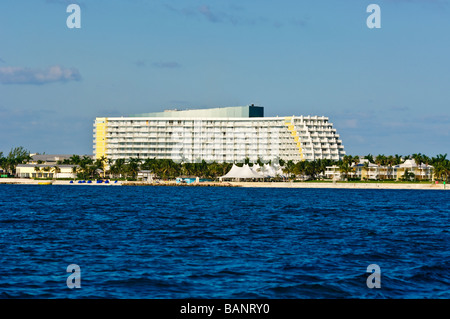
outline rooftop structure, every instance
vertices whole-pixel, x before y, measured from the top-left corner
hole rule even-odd
[[[145,113],[141,114],[131,115],[131,117],[168,118],[241,118],[260,117],[264,117],[264,108],[253,104],[248,106],[226,107],[219,108],[199,109],[179,110],[175,109],[171,110],[166,110],[163,112]]]
[[[42,163],[51,164],[55,164],[58,162],[62,162],[69,159],[74,155],[72,154],[30,154],[31,159],[29,163],[35,164]],[[83,156],[87,156],[92,157],[92,155],[80,155],[81,157]]]

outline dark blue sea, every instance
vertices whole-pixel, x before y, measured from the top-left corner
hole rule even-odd
[[[450,191],[392,190],[298,189],[201,187],[152,187],[0,185],[0,298],[130,298],[134,299],[185,298],[269,298],[273,299],[338,298],[450,298],[450,230],[449,223]],[[66,271],[69,264],[80,266],[80,288],[68,289],[67,278],[72,274]],[[380,288],[369,288],[367,267],[374,263],[380,267]]]

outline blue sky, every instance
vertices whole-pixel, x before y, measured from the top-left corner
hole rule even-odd
[[[264,106],[266,116],[309,115],[324,115],[329,117],[340,134],[348,155],[424,153],[431,156],[450,151],[450,0],[387,0],[381,1],[341,0],[270,1],[262,0],[219,1],[83,0],[17,0],[0,2],[0,151],[7,153],[12,147],[21,145],[32,152],[68,154],[92,154],[92,124],[96,116],[117,116],[175,108],[200,108],[256,104]],[[75,2],[81,6],[81,29],[68,29],[66,6]],[[368,29],[366,7],[373,2],[381,7],[381,29]]]

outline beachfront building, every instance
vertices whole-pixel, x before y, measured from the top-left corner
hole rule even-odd
[[[349,172],[343,173],[341,169],[338,165],[326,166],[325,177],[329,179],[338,180],[348,179],[369,180],[416,180],[420,181],[425,180],[434,180],[433,166],[423,163],[417,164],[414,159],[409,159],[401,164],[393,166],[388,166],[378,165],[370,162],[366,159],[361,159],[359,163],[352,163],[350,166],[351,170]],[[405,173],[409,173],[406,176]]]
[[[395,166],[395,172],[397,180],[405,178],[405,172],[412,174],[409,179],[422,180],[434,180],[434,175],[433,173],[434,167],[425,163],[417,164],[414,159],[408,159],[404,163]]]
[[[155,177],[155,175],[152,171],[148,170],[140,170],[139,172],[138,170],[137,179],[139,181],[145,181],[152,182]]]
[[[207,162],[243,162],[247,159],[251,161],[276,162],[280,160],[297,162],[303,160],[310,161],[318,159],[326,159],[339,160],[345,155],[344,146],[328,117],[322,116],[306,116],[264,117],[264,107],[249,105],[245,106],[188,110],[170,110],[162,112],[139,114],[128,117],[99,117],[95,119],[93,133],[94,155],[97,159],[103,156],[111,160],[137,158],[171,159],[177,162],[199,162],[203,160]]]
[[[16,166],[16,176],[22,178],[56,178],[73,179],[77,177],[76,171],[77,165],[65,165],[33,164],[20,164]]]

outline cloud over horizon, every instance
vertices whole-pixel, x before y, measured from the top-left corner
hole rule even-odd
[[[179,8],[173,6],[169,4],[164,4],[165,8],[170,11],[180,14],[186,17],[201,17],[212,23],[223,23],[237,26],[248,25],[255,25],[259,24],[268,25],[278,28],[286,24],[296,26],[305,27],[307,23],[305,19],[292,18],[291,21],[283,22],[262,16],[256,15],[256,16],[250,13],[242,6],[231,5],[223,7],[222,10],[216,7],[213,8],[210,4],[204,4],[197,6],[191,6]]]
[[[179,68],[182,66],[177,62],[171,61],[169,62],[157,62],[153,63],[154,68],[155,67],[162,68]]]
[[[58,65],[54,65],[45,69],[40,69],[25,67],[0,67],[0,84],[25,84],[40,85],[57,82],[81,81],[81,75],[77,68],[65,68]]]

